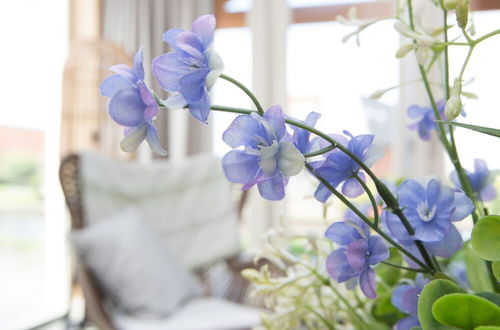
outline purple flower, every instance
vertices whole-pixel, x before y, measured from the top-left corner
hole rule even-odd
[[[430,280],[424,278],[422,274],[418,274],[415,281],[408,284],[403,284],[396,287],[393,292],[391,299],[392,304],[399,310],[404,313],[409,315],[409,316],[398,321],[393,328],[396,330],[409,330],[415,326],[420,326],[418,318],[418,301],[420,294],[424,287]]]
[[[310,140],[310,132],[306,130],[296,126],[291,126],[293,131],[292,141],[299,151],[303,153],[307,153],[313,151],[313,149],[320,149],[314,147],[318,147],[317,139]],[[310,112],[303,123],[311,127],[314,127],[318,119],[320,118],[321,114],[314,112]]]
[[[326,262],[326,267],[329,274],[332,278],[340,283],[347,282],[347,286],[350,290],[355,287],[359,281],[360,287],[362,291],[367,297],[372,299],[376,298],[376,279],[374,270],[371,267],[381,262],[389,257],[389,251],[382,239],[378,236],[371,236],[368,226],[354,215],[351,219],[340,222],[336,222],[329,226],[325,233],[326,237],[341,246],[328,256]]]
[[[434,242],[442,240],[449,232],[453,226],[451,222],[462,220],[474,210],[474,205],[470,199],[463,193],[441,185],[437,179],[431,179],[425,188],[419,183],[413,180],[404,181],[399,187],[398,192],[398,199],[405,215],[415,231],[414,238],[425,242]]]
[[[143,60],[142,48],[134,55],[133,67],[131,68],[123,64],[112,66],[110,69],[116,73],[103,81],[100,86],[100,91],[103,96],[111,97],[108,106],[109,114],[115,122],[125,127],[124,133],[125,137],[120,144],[123,151],[130,152],[134,151],[145,138],[153,151],[161,155],[166,155],[166,151],[161,148],[159,141],[158,134],[152,122],[158,111],[158,106],[156,100],[143,81],[144,77]]]
[[[413,105],[408,108],[408,116],[413,119],[418,119],[416,122],[408,126],[409,129],[414,130],[418,130],[418,133],[421,139],[426,141],[430,140],[431,136],[431,132],[436,129],[437,124],[436,121],[436,117],[434,111],[431,107],[424,107],[416,105]],[[442,120],[446,120],[445,114],[444,112],[446,103],[442,100],[436,103],[440,116]],[[460,115],[465,116],[465,112],[462,110]]]
[[[208,93],[215,83],[218,76],[222,73],[224,66],[219,56],[212,48],[215,27],[216,23],[213,15],[204,15],[194,21],[189,32],[178,28],[171,29],[164,33],[163,40],[169,44],[173,51],[155,58],[152,63],[152,71],[162,88],[173,94],[163,103],[170,108],[182,108],[187,106],[194,117],[201,122],[206,122],[210,111],[210,98]]]
[[[414,237],[410,236],[400,219],[395,215],[388,211],[384,211],[381,215],[381,220],[385,231],[388,233],[402,245],[411,253],[419,259],[419,260],[424,261],[423,257],[414,242]],[[429,253],[433,255],[445,258],[451,257],[452,255],[462,247],[463,243],[462,237],[454,225],[451,225],[450,229],[442,239],[430,242],[423,242],[424,245]],[[404,259],[409,266],[417,268],[420,266],[404,254]]]
[[[363,180],[365,180],[363,173],[358,173],[360,169],[359,165],[341,150],[335,149],[330,151],[327,157],[324,161],[314,163],[313,166],[317,174],[325,178],[334,188],[343,182],[342,193],[348,197],[354,198],[362,194],[363,189],[359,182],[353,177],[357,175]],[[353,154],[368,166],[373,165],[383,154],[383,150],[379,147],[372,144],[374,139],[374,135],[360,135],[355,137],[345,130],[344,132],[350,139],[350,140],[342,136],[337,136],[337,141],[343,145]],[[325,203],[332,193],[325,185],[320,184],[315,193],[315,198],[319,201]]]
[[[244,184],[243,189],[245,190],[257,184],[260,194],[268,200],[282,200],[285,195],[284,189],[290,176],[298,174],[303,167],[305,158],[290,140],[289,135],[286,131],[284,114],[280,106],[273,106],[266,111],[263,117],[255,113],[248,115],[241,115],[235,118],[223,135],[223,140],[232,148],[242,148],[230,151],[222,158],[222,165],[226,177],[230,182]]]
[[[493,185],[494,180],[494,176],[492,172],[490,172],[485,161],[480,159],[475,159],[474,164],[474,172],[465,171],[473,189],[478,195],[479,198],[483,201],[490,201],[496,198],[497,193],[495,188]],[[455,186],[461,189],[461,185],[456,171],[451,172],[451,179]]]

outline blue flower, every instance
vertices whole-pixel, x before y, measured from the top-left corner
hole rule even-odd
[[[314,163],[313,166],[317,174],[325,178],[334,188],[343,182],[342,193],[347,196],[353,198],[363,194],[363,189],[359,182],[353,177],[357,175],[363,180],[365,180],[363,173],[358,173],[360,169],[359,165],[346,154],[340,150],[336,149],[330,151],[327,157],[324,161]],[[350,140],[342,136],[337,136],[337,141],[343,145],[353,154],[368,166],[373,165],[383,154],[383,150],[379,147],[372,144],[374,137],[373,135],[360,135],[355,137],[345,130],[344,133],[350,137]],[[319,201],[324,203],[331,196],[331,192],[325,185],[320,184],[315,193],[315,198]]]
[[[485,161],[480,159],[475,159],[474,164],[474,172],[465,171],[473,189],[478,195],[479,199],[483,201],[490,201],[496,198],[497,193],[495,188],[493,185],[494,180],[494,176],[492,172],[490,172]],[[451,179],[457,188],[462,188],[456,171],[451,172]]]
[[[112,66],[110,69],[116,73],[103,81],[100,86],[100,91],[102,95],[111,98],[108,107],[109,113],[112,119],[117,123],[125,127],[124,138],[120,144],[123,151],[130,152],[134,151],[145,138],[153,151],[161,155],[166,155],[159,142],[158,134],[152,122],[158,111],[158,106],[156,100],[143,81],[144,77],[143,60],[142,48],[134,55],[133,67],[131,68],[123,64]]]
[[[404,313],[409,315],[409,316],[398,321],[393,328],[396,330],[409,330],[415,326],[420,326],[420,323],[418,319],[418,301],[420,294],[424,287],[430,280],[424,278],[422,274],[418,274],[414,282],[410,282],[409,284],[403,284],[396,287],[393,292],[391,299],[392,304],[399,310]]]
[[[453,227],[451,222],[462,220],[474,210],[474,205],[470,199],[463,193],[444,186],[436,179],[431,179],[425,188],[419,183],[413,180],[404,181],[399,187],[398,192],[398,199],[405,215],[415,231],[414,239],[420,240],[424,242],[435,242],[444,239],[449,232]]]
[[[305,153],[311,152],[315,149],[319,149],[318,146],[317,139],[310,140],[310,133],[309,131],[296,126],[291,126],[293,131],[292,140],[294,144],[300,152]],[[314,112],[310,112],[303,123],[311,127],[314,127],[318,119],[320,118],[321,114]]]
[[[194,117],[201,122],[206,122],[210,111],[210,101],[209,92],[215,83],[218,76],[222,73],[224,66],[220,57],[212,48],[216,21],[213,15],[204,15],[194,21],[189,32],[178,28],[171,29],[164,33],[163,40],[169,44],[173,51],[155,58],[152,63],[152,72],[161,87],[172,94],[164,103],[168,108],[182,108],[187,106]]]
[[[289,135],[286,131],[284,114],[280,106],[273,106],[266,111],[263,117],[255,113],[248,115],[241,115],[235,118],[223,135],[223,140],[232,148],[241,148],[230,151],[222,158],[222,165],[226,177],[230,182],[244,184],[243,189],[245,190],[257,184],[260,194],[268,200],[282,200],[285,195],[284,189],[290,176],[298,174],[303,167],[305,158],[290,140]]]
[[[413,130],[418,130],[418,133],[421,139],[426,141],[431,139],[431,131],[435,130],[436,126],[437,125],[435,121],[436,119],[435,114],[432,108],[422,107],[417,105],[413,105],[408,108],[408,114],[410,118],[417,119],[419,120],[408,127]],[[436,105],[437,105],[441,118],[445,118],[444,114],[445,102],[440,100]]]
[[[329,226],[324,236],[341,246],[327,257],[326,266],[329,275],[339,283],[346,282],[349,289],[354,288],[358,282],[362,291],[367,297],[372,299],[376,298],[376,277],[372,266],[376,265],[389,257],[389,252],[383,240],[378,236],[371,236],[368,226],[357,217],[354,214],[351,218],[342,222],[336,222]]]
[[[412,130],[417,130],[419,135],[421,139],[426,141],[430,140],[431,136],[431,132],[436,129],[437,124],[436,121],[436,117],[434,111],[431,107],[424,107],[416,105],[413,105],[408,108],[408,116],[413,119],[419,119],[415,122],[407,127]],[[445,101],[441,100],[436,103],[440,116],[442,120],[446,120],[445,113]],[[467,115],[462,108],[461,115],[463,116]]]
[[[424,259],[414,242],[415,237],[410,236],[400,219],[395,215],[388,211],[384,211],[381,215],[381,219],[384,231],[391,235],[396,241],[402,245],[411,253],[423,263]],[[439,240],[427,242],[423,242],[424,246],[431,255],[447,258],[452,256],[456,252],[463,246],[463,241],[460,234],[454,225],[451,225],[449,230],[443,238]],[[418,269],[419,265],[405,255],[403,257],[407,264]]]

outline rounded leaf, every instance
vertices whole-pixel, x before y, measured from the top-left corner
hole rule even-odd
[[[493,272],[497,280],[500,281],[500,261],[496,261],[492,263],[492,266]]]
[[[428,283],[424,288],[421,293],[418,304],[418,317],[423,329],[444,330],[449,330],[449,327],[445,326],[437,321],[433,316],[432,311],[432,307],[435,301],[436,301],[443,296],[454,293],[463,293],[464,291],[454,283],[448,280],[442,279],[436,279]]]
[[[500,216],[496,215],[490,215],[479,220],[475,225],[472,232],[471,242],[474,252],[484,259],[492,261],[496,261],[500,260]]]
[[[490,326],[500,326],[500,308],[492,302],[478,296],[460,293],[453,293],[442,297],[435,301],[432,307],[432,311],[433,317],[441,323],[448,326],[457,327],[463,329],[472,329],[479,326],[489,325]]]

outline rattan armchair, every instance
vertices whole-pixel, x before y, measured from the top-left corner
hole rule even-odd
[[[210,296],[222,297],[235,302],[244,303],[247,297],[249,284],[240,274],[242,269],[256,266],[249,262],[243,262],[238,254],[232,257],[201,267],[195,271],[200,278]],[[99,282],[92,273],[81,260],[75,260],[74,275],[74,284],[80,286],[85,300],[85,318],[84,323],[90,323],[102,330],[115,330],[105,304],[106,293],[99,288]],[[60,180],[70,214],[72,230],[82,229],[86,224],[85,208],[82,202],[82,190],[80,176],[81,159],[79,155],[73,154],[63,158],[60,167]],[[241,193],[239,200],[238,210],[240,214],[246,200],[246,193]]]

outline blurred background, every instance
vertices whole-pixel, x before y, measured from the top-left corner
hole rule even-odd
[[[234,77],[253,89],[263,105],[281,104],[289,115],[302,119],[312,110],[323,114],[317,126],[325,131],[339,133],[346,129],[355,134],[374,133],[378,144],[385,149],[385,158],[376,165],[376,171],[389,181],[403,177],[426,178],[434,174],[447,181],[451,168],[436,139],[423,143],[414,132],[406,128],[411,122],[405,112],[410,104],[428,105],[420,84],[411,84],[390,91],[377,101],[367,97],[374,91],[414,80],[418,74],[412,55],[400,61],[393,56],[403,42],[393,28],[393,20],[383,20],[362,32],[357,46],[355,37],[343,44],[342,38],[357,28],[337,22],[336,15],[346,16],[349,8],[355,5],[359,19],[366,20],[391,16],[394,10],[393,1],[355,0],[19,0],[0,2],[0,38],[3,42],[0,123],[0,329],[26,329],[67,313],[71,294],[71,261],[67,235],[69,228],[68,216],[58,178],[60,160],[68,154],[92,150],[116,159],[145,163],[156,161],[176,162],[199,153],[211,153],[220,157],[229,150],[220,137],[233,117],[223,113],[211,113],[208,126],[196,122],[184,111],[162,111],[155,123],[168,156],[160,160],[144,145],[135,153],[128,155],[118,149],[123,130],[110,120],[106,112],[107,100],[99,95],[98,85],[110,72],[107,67],[117,63],[131,63],[131,58],[140,46],[144,47],[146,83],[160,92],[148,69],[151,60],[169,50],[160,38],[166,30],[175,27],[188,28],[195,17],[213,12],[218,20],[214,46],[224,61],[227,75]],[[303,175],[289,181],[286,201],[268,204],[251,192],[247,205],[246,217],[241,227],[241,245],[244,250],[255,248],[264,232],[282,219],[298,232],[323,231],[322,206],[311,197],[316,183]],[[475,79],[466,89],[479,95],[478,100],[466,100],[467,124],[498,126],[500,116],[498,94],[500,39],[494,38],[479,46],[465,76]],[[472,169],[474,158],[485,159],[491,169],[500,168],[500,154],[496,152],[497,139],[457,129],[457,142],[464,167]],[[478,36],[497,28],[500,21],[500,1],[474,0],[474,28]],[[213,103],[228,106],[251,107],[245,95],[226,82],[220,80],[213,91]],[[464,59],[465,52],[451,51],[452,78]],[[439,22],[439,15],[431,12],[426,19]]]

